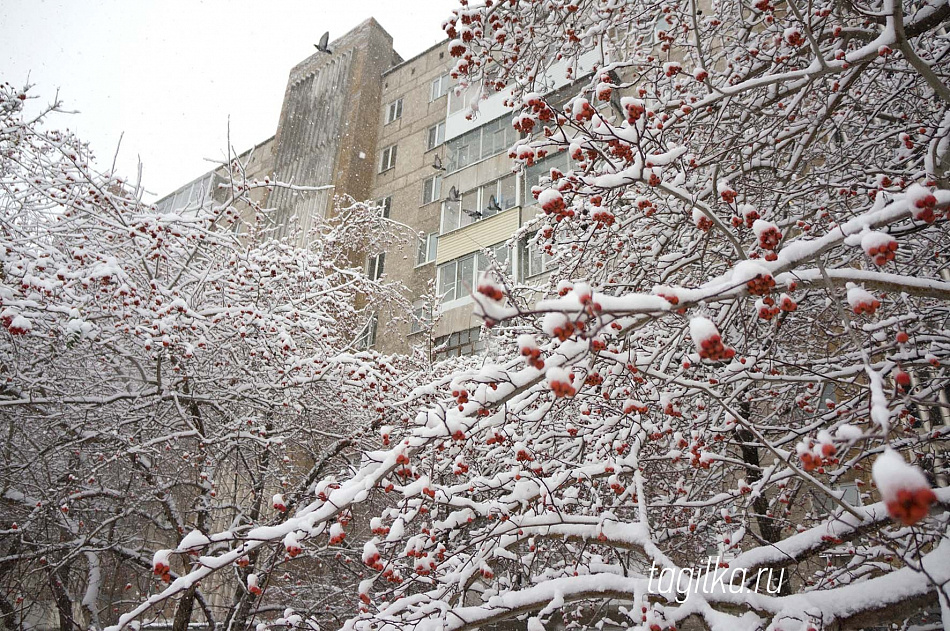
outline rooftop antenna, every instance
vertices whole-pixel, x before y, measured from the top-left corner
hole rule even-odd
[[[327,30],[321,37],[318,44],[315,44],[315,48],[319,51],[329,54],[333,54],[328,48],[329,37],[329,33]]]

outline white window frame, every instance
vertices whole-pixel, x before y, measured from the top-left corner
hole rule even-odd
[[[450,77],[447,73],[430,81],[430,94],[429,101],[432,102],[445,95],[448,94]]]
[[[552,256],[547,254],[542,251],[536,241],[537,232],[524,240],[521,252],[521,274],[522,280],[527,280],[538,277],[550,271]],[[541,266],[541,270],[532,270],[529,262],[533,256],[540,258]]]
[[[392,145],[383,149],[380,155],[379,173],[382,173],[394,168],[396,164],[397,149],[397,145]]]
[[[470,106],[471,102],[479,97],[478,86],[472,85],[465,89],[457,91],[457,86],[454,86],[448,90],[449,94],[449,115],[462,111]]]
[[[422,298],[413,302],[413,310],[410,322],[410,327],[409,334],[412,335],[426,330],[431,324],[432,318],[431,309]]]
[[[499,117],[487,122],[480,126],[445,142],[446,152],[443,158],[448,172],[453,173],[494,156],[505,152],[521,135],[511,126],[509,118]]]
[[[377,206],[382,207],[382,217],[387,219],[390,218],[392,206],[392,195],[380,199],[376,201]]]
[[[437,291],[442,309],[450,309],[471,302],[471,293],[475,288],[481,274],[489,269],[488,264],[489,258],[480,250],[465,255],[439,265],[436,272],[437,286]],[[497,260],[499,253],[503,250],[506,265],[510,265],[511,254],[506,242],[503,241],[484,249],[492,251]],[[444,287],[443,278],[443,270],[452,269],[451,297],[447,297],[449,290]],[[460,272],[459,267],[470,264],[471,272],[467,274]],[[479,263],[484,263],[484,267],[480,267]]]
[[[460,194],[460,201],[444,200],[440,212],[440,234],[445,234],[457,230],[515,207],[519,206],[521,181],[521,177],[516,174],[509,174],[488,182]],[[514,196],[507,205],[500,204],[501,210],[489,210],[488,205],[492,194],[498,199],[498,192],[501,181],[513,176],[515,185]],[[474,208],[467,208],[467,203],[473,194],[475,199]],[[454,226],[447,230],[447,223],[446,218],[452,216]],[[486,199],[485,191],[493,184],[495,188],[493,194],[489,192]],[[481,216],[473,216],[464,210],[479,212]]]
[[[437,252],[438,232],[433,232],[418,239],[417,252],[416,267],[422,266],[432,262],[436,259]]]
[[[368,349],[374,347],[376,344],[378,321],[378,314],[374,312],[356,340],[356,347],[362,349]]]
[[[477,355],[486,349],[486,340],[481,334],[481,327],[471,327],[471,328],[458,331],[437,338],[433,344],[436,349],[443,348],[435,353],[437,361],[452,357]],[[467,348],[468,352],[462,352]]]
[[[441,197],[441,192],[442,178],[439,174],[426,179],[423,184],[423,198],[422,203],[423,205],[438,201]]]
[[[426,151],[430,151],[441,145],[445,142],[445,137],[446,125],[445,121],[441,121],[427,130],[426,145]]]
[[[368,278],[373,281],[379,280],[385,272],[385,252],[381,252],[379,253],[368,257],[367,260],[366,273]]]
[[[401,118],[403,110],[403,98],[399,98],[387,105],[386,122],[387,125]]]

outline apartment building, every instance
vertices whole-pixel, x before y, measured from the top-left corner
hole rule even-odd
[[[291,70],[276,136],[254,148],[254,171],[282,182],[307,186],[335,185],[335,192],[380,202],[385,216],[416,231],[421,237],[391,251],[359,253],[370,275],[403,282],[415,309],[410,322],[381,312],[373,317],[355,343],[389,353],[406,352],[412,347],[423,348],[435,358],[472,354],[485,346],[480,320],[473,317],[472,292],[481,273],[493,266],[520,282],[542,279],[545,260],[529,241],[509,242],[521,226],[537,214],[529,188],[552,167],[567,168],[566,153],[550,157],[521,173],[513,172],[507,149],[518,139],[502,92],[479,101],[477,117],[469,116],[473,92],[457,93],[449,72],[455,66],[444,41],[408,60],[402,60],[392,48],[392,37],[371,18],[329,45],[330,54],[318,51]],[[278,223],[295,221],[305,229],[332,210],[331,192],[304,193],[278,188],[261,202],[275,209]],[[211,173],[164,198],[158,204],[167,210],[183,202],[204,203],[212,198],[202,187],[214,187],[218,175]],[[552,90],[565,85],[566,79],[552,81]]]

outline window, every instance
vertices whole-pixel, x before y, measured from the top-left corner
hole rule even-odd
[[[379,171],[381,173],[395,167],[396,162],[397,146],[393,145],[382,150]]]
[[[445,200],[443,204],[441,222],[441,233],[444,234],[513,207],[517,205],[517,177],[514,173],[500,179],[483,185],[478,188],[462,193],[457,201]]]
[[[845,502],[852,506],[861,506],[862,504],[859,487],[854,482],[848,482],[836,486],[832,488]],[[839,509],[837,503],[823,493],[812,491],[813,508],[823,513],[833,513]]]
[[[424,300],[419,299],[413,303],[413,309],[412,318],[410,322],[410,334],[418,333],[428,328],[431,324],[431,310]]]
[[[446,142],[446,168],[448,172],[455,171],[481,160],[502,152],[506,150],[518,140],[520,134],[511,126],[509,117],[501,117]]]
[[[444,142],[445,138],[445,122],[441,122],[436,125],[428,129],[427,136],[427,151],[431,150]]]
[[[479,209],[484,218],[513,207],[517,205],[516,188],[516,176],[512,174],[501,179],[481,186],[479,190]]]
[[[456,201],[447,200],[443,202],[440,226],[440,233],[445,234],[454,230],[460,227],[460,222],[459,211],[461,207],[460,202]]]
[[[430,91],[430,102],[435,100],[446,94],[449,88],[449,83],[450,77],[446,74],[435,79],[431,82]]]
[[[452,89],[449,101],[449,113],[452,114],[461,111],[472,103],[478,97],[478,87],[473,85],[464,90],[457,91],[457,88]]]
[[[471,355],[480,352],[485,348],[485,342],[480,339],[480,327],[474,327],[469,329],[453,333],[449,335],[439,337],[435,340],[436,352],[436,360],[440,360],[445,358]]]
[[[438,232],[433,232],[424,237],[420,237],[418,242],[417,257],[416,265],[419,266],[434,261],[436,257],[438,237]]]
[[[384,198],[377,201],[376,203],[382,210],[382,217],[388,219],[390,216],[392,205],[392,196],[388,196]]]
[[[467,297],[476,285],[479,275],[491,268],[491,258],[494,258],[502,267],[506,267],[508,262],[508,248],[504,242],[487,249],[491,252],[491,257],[482,252],[472,253],[439,266],[437,275],[438,293],[442,302],[449,302]]]
[[[521,262],[523,279],[527,279],[544,273],[549,267],[552,257],[542,251],[536,240],[537,233],[527,238],[523,245]]]
[[[389,104],[387,108],[386,125],[400,118],[402,114],[403,104],[403,99],[401,98]]]
[[[476,272],[478,276],[491,269],[494,262],[498,264],[503,271],[507,271],[508,267],[509,249],[506,243],[501,243],[486,249],[490,255],[483,251],[479,251],[476,255]]]
[[[422,203],[427,204],[438,200],[441,196],[441,189],[442,177],[437,175],[425,180],[423,186],[423,198]]]
[[[385,257],[385,253],[381,253],[369,257],[367,261],[367,276],[374,281],[380,279],[384,271]]]
[[[447,200],[443,202],[441,225],[441,234],[447,233],[475,222],[481,215],[477,204],[476,191],[471,191],[462,195],[459,200],[455,201]]]
[[[363,349],[367,349],[375,346],[376,342],[378,315],[374,312],[358,337],[356,343],[357,348]]]
[[[562,151],[544,159],[527,168],[525,172],[525,179],[523,189],[524,204],[527,205],[535,202],[531,191],[532,187],[538,185],[542,177],[550,177],[550,171],[555,168],[563,173],[567,173],[572,167],[567,151]]]

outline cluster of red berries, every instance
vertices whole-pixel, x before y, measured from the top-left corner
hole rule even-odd
[[[936,197],[930,193],[918,196],[914,201],[915,210],[914,213],[914,218],[928,223],[933,223],[936,218],[935,212],[936,202]]]
[[[895,519],[908,526],[916,523],[927,516],[931,505],[938,499],[932,489],[924,487],[915,490],[903,489],[897,491],[896,498],[886,503],[889,514]]]
[[[899,391],[903,393],[908,391],[911,385],[911,378],[909,374],[898,366],[894,373],[894,381]]]
[[[564,107],[567,114],[572,114],[574,119],[579,122],[590,121],[595,113],[594,109],[586,99],[578,99],[572,104],[568,104]]]
[[[262,589],[258,582],[258,578],[256,574],[249,574],[247,578],[247,585],[249,593],[256,595],[262,594]]]
[[[513,122],[513,128],[517,131],[526,135],[530,135],[534,129],[535,123],[534,119],[529,115],[523,114],[523,115],[516,117]]]
[[[835,458],[838,449],[832,444],[827,442],[811,448],[805,447],[799,450],[799,456],[803,469],[807,472],[817,469],[818,473],[824,473],[823,466],[837,463],[839,459]]]
[[[775,280],[771,275],[766,273],[757,275],[746,283],[747,289],[751,295],[767,296],[775,286]]]
[[[285,544],[285,547],[288,557],[293,558],[299,555],[302,551],[302,547],[294,540]]]
[[[718,333],[701,341],[700,346],[699,354],[701,358],[716,361],[731,359],[735,356],[735,349],[723,346],[721,337]]]
[[[504,443],[506,438],[503,434],[495,433],[485,441],[487,445],[500,444]]]
[[[694,215],[694,219],[696,227],[703,232],[708,232],[712,228],[713,224],[710,218],[701,212]]]
[[[768,296],[764,298],[756,301],[757,316],[761,319],[770,320],[779,313],[780,309],[775,303],[774,299]]]
[[[562,398],[568,398],[575,395],[576,391],[569,374],[562,376],[556,376],[549,380],[549,386],[556,397]]]
[[[563,198],[560,193],[552,189],[548,189],[541,194],[538,199],[541,203],[541,207],[545,214],[554,215],[557,222],[562,221],[564,217],[570,217],[574,216],[574,211],[567,208]]]
[[[648,412],[648,406],[640,402],[632,401],[626,401],[623,411],[626,414],[630,414],[634,412],[637,412],[642,414]]]
[[[784,32],[785,39],[790,45],[798,47],[805,43],[805,38],[799,30],[795,28],[789,28]]]
[[[335,533],[330,537],[329,542],[330,545],[335,545],[341,543],[345,539],[346,535],[344,531],[341,529]]]
[[[565,341],[573,334],[576,328],[580,328],[573,322],[568,320],[562,324],[554,327],[552,333],[560,341]]]
[[[874,298],[873,298],[868,301],[868,300],[857,301],[853,306],[853,311],[857,316],[865,313],[872,316],[881,305],[880,301]]]
[[[596,372],[594,372],[585,377],[585,385],[594,386],[599,385],[603,383],[603,376]]]
[[[629,143],[616,139],[612,139],[607,143],[612,155],[620,159],[629,164],[633,162],[635,158],[632,145]]]
[[[627,122],[632,125],[644,114],[645,108],[641,103],[633,101],[629,101],[624,104],[624,110],[625,108]]]
[[[553,111],[537,96],[530,96],[525,102],[525,107],[530,107],[532,112],[538,116],[539,120],[547,122],[553,120],[555,116]]]
[[[596,228],[601,228],[613,225],[615,221],[615,216],[607,210],[603,210],[593,213],[592,218],[596,223]]]
[[[32,328],[27,320],[21,316],[17,316],[15,317],[5,317],[1,320],[3,325],[11,335],[26,335]]]
[[[760,231],[758,235],[759,239],[759,246],[764,249],[770,250],[774,250],[777,245],[781,241],[782,235],[776,226],[770,226]]]
[[[491,283],[485,283],[478,286],[477,290],[480,294],[484,295],[490,299],[497,301],[503,300],[504,294],[500,288]]]
[[[539,370],[543,369],[545,364],[544,360],[540,358],[541,352],[539,348],[526,346],[521,348],[521,354],[525,359],[528,364]]]
[[[894,260],[896,252],[898,248],[898,242],[892,239],[890,242],[881,244],[875,246],[871,246],[866,250],[867,254],[871,257],[876,265],[881,266],[890,261]]]
[[[167,584],[171,581],[170,567],[167,562],[159,561],[154,564],[153,568],[153,572],[156,576],[160,577],[163,582]]]

